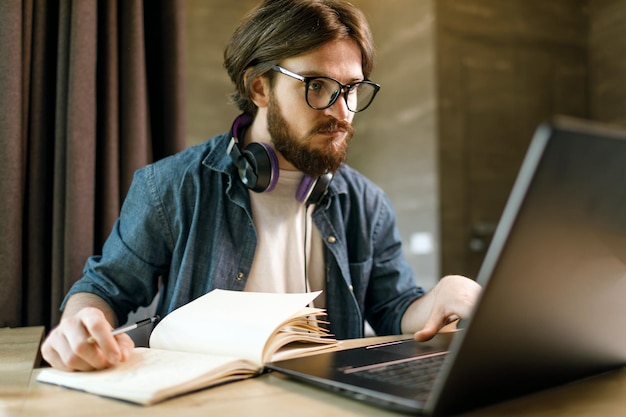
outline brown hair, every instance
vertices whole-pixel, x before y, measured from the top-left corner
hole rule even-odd
[[[373,69],[374,47],[369,24],[361,11],[350,3],[342,0],[266,0],[246,16],[234,33],[224,52],[224,66],[236,88],[231,97],[240,110],[252,115],[256,114],[257,108],[250,98],[249,84],[245,80],[251,80],[270,71],[272,67],[284,59],[308,52],[330,41],[340,39],[353,39],[360,48],[362,55],[362,68],[364,77],[368,78]],[[250,69],[247,78],[244,74]]]

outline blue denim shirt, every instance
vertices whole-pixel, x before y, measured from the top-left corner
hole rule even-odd
[[[161,317],[215,288],[243,291],[252,265],[257,239],[252,217],[248,189],[242,184],[226,150],[229,138],[227,133],[137,170],[117,221],[103,248],[102,255],[89,257],[84,269],[84,276],[73,285],[67,296],[79,292],[94,293],[109,303],[120,322],[124,322],[129,312],[141,306],[149,305],[157,293],[161,280],[161,292],[157,312]],[[409,304],[424,293],[402,253],[401,241],[390,202],[381,189],[344,163],[335,174],[325,198],[314,210],[312,217],[323,238],[326,278],[326,305],[331,332],[339,339],[362,337],[366,319],[378,335],[400,333],[402,316]]]

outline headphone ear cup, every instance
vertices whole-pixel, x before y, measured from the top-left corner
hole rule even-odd
[[[242,155],[246,162],[247,167],[245,171],[252,171],[253,177],[247,172],[245,176],[241,177],[242,171],[243,170],[239,169],[241,179],[244,184],[253,191],[258,192],[272,191],[276,185],[279,173],[278,161],[276,155],[273,150],[268,144],[253,142],[246,146],[242,151]]]
[[[309,176],[304,177],[297,191],[296,196],[297,201],[303,203],[307,206],[311,204],[319,204],[324,196],[326,195],[329,185],[333,178],[333,174],[327,173],[315,179]]]

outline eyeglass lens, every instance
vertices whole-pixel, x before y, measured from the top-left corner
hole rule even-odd
[[[334,103],[342,93],[342,86],[337,82],[328,78],[316,78],[308,80],[306,95],[307,103],[312,107],[316,109],[323,109],[328,107]],[[376,92],[376,87],[370,83],[364,82],[359,82],[352,85],[343,93],[349,110],[356,112],[360,111],[369,106]]]

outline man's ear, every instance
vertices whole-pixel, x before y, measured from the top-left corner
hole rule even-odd
[[[262,108],[267,107],[269,102],[270,89],[269,80],[265,75],[259,75],[250,81],[250,89],[251,99],[257,107]],[[248,79],[250,68],[245,75],[246,79]]]

